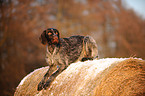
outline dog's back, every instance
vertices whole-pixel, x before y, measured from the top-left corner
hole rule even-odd
[[[98,56],[98,52],[97,45],[95,41],[92,37],[88,36],[82,36],[78,35],[76,36],[72,36],[68,38],[61,38],[61,42],[62,52],[64,52],[64,56],[66,55],[68,60],[68,64],[78,61],[82,61],[83,58],[87,58],[92,60],[94,58],[97,56]]]
[[[72,36],[68,38],[62,38],[61,40],[62,44],[60,45],[65,49],[62,51],[66,51],[66,55],[68,56],[68,62],[69,64],[73,62],[77,61],[81,53],[83,48],[83,44],[84,36],[82,36],[76,35],[78,36]]]

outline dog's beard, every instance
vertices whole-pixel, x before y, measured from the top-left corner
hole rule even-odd
[[[58,39],[54,39],[50,42],[52,42],[52,44],[58,44],[59,42],[59,40]]]

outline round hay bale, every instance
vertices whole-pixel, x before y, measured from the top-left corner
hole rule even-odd
[[[96,60],[90,61],[73,63],[65,70],[55,78],[50,87],[46,90],[37,91],[37,86],[41,80],[48,69],[50,67],[45,67],[38,69],[37,69],[26,76],[21,82],[18,86],[15,92],[14,96],[65,96],[93,96],[91,95],[100,96],[106,96],[122,94],[124,95],[133,93],[137,93],[141,94],[145,91],[143,91],[144,83],[144,65],[145,61],[137,59],[117,58],[107,58],[105,59]]]

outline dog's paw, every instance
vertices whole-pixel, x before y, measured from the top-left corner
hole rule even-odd
[[[38,85],[38,86],[37,90],[40,91],[43,89],[44,83],[45,82],[40,82]]]
[[[49,78],[44,85],[43,88],[46,90],[49,86],[50,88],[51,81]]]
[[[83,57],[81,61],[83,62],[89,60],[94,60],[92,58],[84,57],[84,59]]]

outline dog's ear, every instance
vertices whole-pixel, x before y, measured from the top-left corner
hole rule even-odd
[[[44,31],[43,32],[39,38],[39,39],[43,45],[46,45],[47,41],[45,34],[46,34],[46,30]]]

